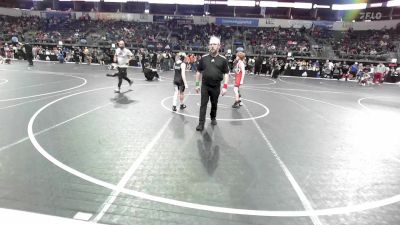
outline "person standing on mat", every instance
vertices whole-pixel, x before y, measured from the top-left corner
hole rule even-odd
[[[210,111],[211,123],[213,125],[217,125],[216,116],[217,112],[218,98],[220,94],[223,95],[226,93],[228,85],[229,78],[229,74],[228,60],[223,56],[219,55],[220,43],[220,39],[212,35],[209,42],[209,50],[210,54],[204,55],[199,62],[197,69],[196,76],[196,93],[199,93],[201,89],[201,103],[200,108],[199,123],[195,130],[202,131],[204,128],[206,114],[208,101],[211,100],[211,113]],[[221,81],[224,81],[222,91],[221,88]],[[200,88],[200,78],[202,82],[200,90]]]
[[[116,93],[120,93],[121,86],[122,82],[123,79],[127,81],[131,87],[133,82],[127,77],[127,68],[129,64],[129,62],[132,58],[133,54],[132,53],[129,49],[125,48],[125,44],[123,40],[120,40],[118,44],[119,48],[116,49],[113,61],[118,64],[117,65],[118,72],[112,75],[108,74],[106,75],[113,77],[118,76],[118,88],[114,90]]]
[[[32,45],[30,43],[26,42],[25,44],[20,43],[21,47],[22,45],[23,51],[25,54],[27,62],[28,60],[29,66],[33,66],[33,57],[34,59]]]
[[[172,109],[174,112],[177,111],[177,101],[179,96],[180,104],[180,109],[182,110],[186,108],[186,106],[184,103],[184,94],[185,88],[188,88],[185,71],[186,69],[186,64],[184,61],[187,55],[183,52],[179,52],[177,56],[177,60],[174,64],[174,72],[175,70],[174,79],[173,81],[174,87],[173,105]]]
[[[234,108],[239,108],[241,105],[241,95],[239,89],[240,85],[244,83],[243,82],[245,74],[245,62],[244,64],[245,57],[245,53],[243,52],[239,52],[235,55],[237,56],[236,60],[236,64],[234,69],[235,75],[234,91],[235,95],[235,101],[233,105],[231,106]]]
[[[386,68],[384,64],[383,63],[379,63],[376,67],[374,71],[375,72],[373,78],[373,83],[376,84],[380,85],[381,82],[383,77],[384,76],[386,72]]]

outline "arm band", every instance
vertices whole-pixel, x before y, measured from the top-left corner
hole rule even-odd
[[[196,81],[196,87],[199,87],[200,83],[199,81]]]
[[[229,88],[228,87],[228,84],[224,84],[223,87],[225,89]]]

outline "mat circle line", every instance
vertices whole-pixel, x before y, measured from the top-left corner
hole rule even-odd
[[[84,78],[77,76],[72,75],[68,75],[64,74],[65,75],[60,74],[56,74],[52,73],[54,75],[59,76],[63,76],[77,78],[81,80],[83,80],[84,81],[80,84],[71,88],[69,88],[61,90],[50,92],[39,94],[27,96],[21,97],[12,98],[8,99],[0,99],[0,102],[5,102],[18,100],[32,98],[37,97],[44,96],[52,94],[61,93],[59,92],[64,92],[75,89],[79,88],[87,84],[87,80]]]
[[[245,121],[262,118],[267,116],[269,113],[270,112],[268,108],[264,105],[258,102],[251,100],[243,98],[241,99],[244,101],[245,101],[253,103],[262,107],[265,111],[263,114],[258,116],[246,118],[237,119],[221,118],[217,118],[218,121]],[[161,100],[161,106],[165,109],[169,111],[173,112],[176,114],[182,115],[188,117],[197,119],[200,117],[192,115],[177,111],[175,112],[171,109],[166,106],[165,104],[166,100],[174,98],[173,97],[172,95]],[[187,94],[184,96],[201,96],[198,94]],[[233,96],[223,96],[225,97],[234,98]],[[209,116],[208,118],[207,116],[207,120],[210,120]]]
[[[366,105],[362,103],[362,101],[370,99],[380,99],[384,98],[389,99],[397,99],[393,97],[387,97],[383,96],[381,97],[366,97],[358,99],[357,101],[360,106],[369,111],[372,110],[366,106],[364,106]]]
[[[0,85],[2,85],[8,83],[8,80],[6,79],[0,79]]]
[[[376,208],[400,202],[400,194],[388,198],[355,205],[340,207],[321,209],[316,209],[308,211],[281,211],[259,210],[255,210],[235,208],[230,208],[193,203],[167,198],[157,196],[121,187],[90,176],[66,165],[48,153],[38,142],[33,131],[33,125],[39,114],[53,104],[74,96],[86,93],[113,88],[111,87],[103,87],[74,93],[57,99],[50,102],[43,106],[33,114],[29,121],[27,128],[28,135],[31,142],[38,152],[49,161],[61,169],[73,175],[89,182],[112,190],[140,198],[160,203],[181,207],[205,211],[221,213],[254,216],[285,217],[298,217],[321,216],[343,214],[362,211]]]

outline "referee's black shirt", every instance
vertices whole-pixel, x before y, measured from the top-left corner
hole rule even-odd
[[[220,86],[221,82],[224,78],[224,74],[226,74],[229,72],[228,61],[226,58],[218,54],[217,56],[213,57],[208,54],[203,56],[199,62],[197,69],[197,71],[202,73],[202,83],[203,85],[212,86]]]

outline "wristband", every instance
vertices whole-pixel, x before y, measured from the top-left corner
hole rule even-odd
[[[198,81],[196,81],[196,87],[199,87],[200,82]]]
[[[223,87],[225,89],[229,88],[228,87],[228,84],[224,84]]]

